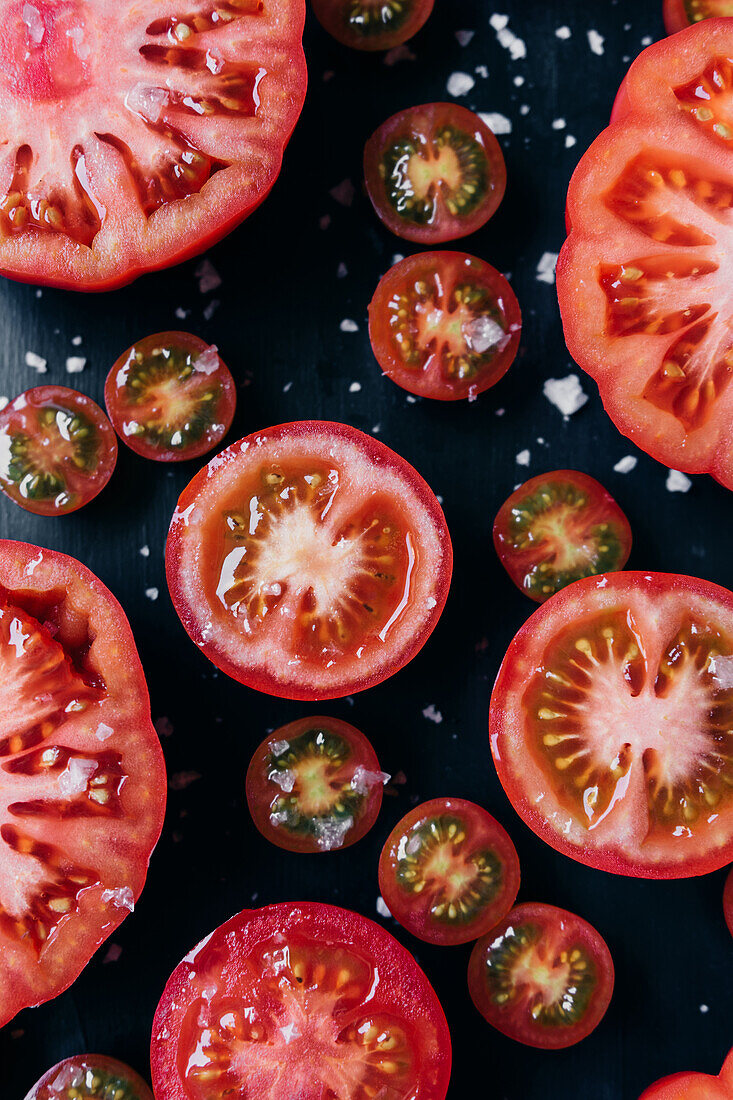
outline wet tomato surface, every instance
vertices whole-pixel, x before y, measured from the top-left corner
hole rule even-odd
[[[154,1100],[149,1087],[139,1075],[127,1065],[112,1058],[93,1054],[86,1054],[67,1058],[47,1071],[26,1096],[25,1100]]]
[[[321,25],[336,39],[344,45],[357,49],[370,51],[392,49],[411,38],[424,24],[432,12],[434,0],[312,0],[312,8]]]
[[[672,1075],[657,1082],[644,1091],[640,1100],[729,1100],[733,1095],[733,1048],[727,1057],[720,1074],[715,1077],[703,1073],[685,1072]]]

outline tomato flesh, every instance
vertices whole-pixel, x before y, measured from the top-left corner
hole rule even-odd
[[[495,384],[507,372],[517,354],[521,330],[521,314],[515,294],[502,275],[485,262],[462,252],[436,252],[420,254],[398,261],[381,280],[369,307],[369,329],[372,349],[384,373],[403,388],[418,395],[443,400],[472,399]]]
[[[380,858],[379,873],[380,892],[392,915],[412,933],[425,941],[440,944],[455,944],[468,942],[484,934],[502,919],[514,903],[519,887],[520,873],[518,856],[510,837],[498,822],[478,805],[463,799],[438,798],[417,806],[398,823],[386,842]]]
[[[601,1021],[611,1000],[614,982],[613,962],[605,941],[591,925],[576,915],[549,905],[529,903],[515,907],[498,926],[476,943],[471,955],[468,972],[469,991],[476,1008],[492,1026],[508,1037],[531,1046],[547,1049],[566,1048],[586,1037]]]
[[[513,493],[500,509],[493,526],[494,544],[499,558],[517,587],[536,602],[542,603],[560,589],[581,578],[622,569],[628,560],[632,538],[628,520],[611,495],[602,485],[587,475],[574,470],[557,470],[532,478]]]
[[[488,221],[500,204],[506,185],[506,168],[500,146],[490,129],[476,114],[455,104],[433,103],[408,109],[391,117],[372,135],[365,147],[364,166],[367,191],[377,214],[387,227],[399,237],[425,244],[453,240],[473,232]]]
[[[719,1076],[715,1077],[700,1073],[679,1073],[658,1081],[645,1090],[639,1100],[730,1100],[733,1095],[733,1049],[730,1050]]]
[[[117,461],[117,441],[108,419],[94,401],[79,392],[60,386],[40,386],[19,395],[0,412],[0,487],[7,496],[26,510],[40,515],[53,516],[74,512],[98,495],[112,476]]]
[[[314,13],[325,30],[345,46],[367,51],[392,49],[412,37],[424,25],[432,11],[435,0],[311,0]]]
[[[167,574],[173,601],[187,631],[207,656],[230,676],[260,690],[285,697],[322,699],[343,696],[377,683],[399,669],[422,647],[436,623],[446,599],[453,556],[443,514],[431,490],[410,466],[382,444],[345,425],[308,421],[266,429],[231,446],[195,477],[181,496],[171,525],[166,552]]]
[[[236,404],[236,388],[231,374],[217,353],[217,348],[195,336],[184,332],[164,332],[140,339],[120,356],[110,371],[105,384],[105,402],[114,427],[121,439],[133,450],[144,457],[167,462],[198,457],[214,448],[230,428]]]
[[[256,827],[268,839],[291,852],[318,852],[347,847],[362,838],[375,822],[381,805],[383,785],[388,778],[380,769],[376,754],[366,737],[354,727],[336,719],[318,716],[298,720],[276,730],[264,740],[254,754],[247,773],[246,788],[248,804]]]
[[[234,1093],[257,1096],[340,1097],[363,1100],[380,1094],[438,1100],[445,1096],[450,1072],[450,1040],[445,1018],[432,988],[412,957],[385,930],[358,914],[319,903],[288,903],[240,913],[218,929],[187,956],[170,978],[154,1018],[151,1056],[154,1090],[158,1100],[215,1100]]]
[[[137,1073],[125,1064],[109,1057],[92,1054],[87,1054],[68,1058],[49,1069],[27,1094],[25,1100],[154,1100],[149,1087]]]
[[[664,21],[668,34],[673,34],[701,21],[712,18],[733,16],[733,2],[729,0],[664,0]]]

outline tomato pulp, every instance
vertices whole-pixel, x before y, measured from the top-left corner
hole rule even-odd
[[[49,1069],[27,1094],[25,1100],[154,1100],[149,1087],[138,1074],[127,1065],[109,1057],[92,1054],[86,1054],[68,1058]]]
[[[660,1080],[644,1091],[640,1100],[731,1100],[733,1096],[733,1048],[727,1057],[720,1074],[716,1077],[700,1073],[678,1073]]]

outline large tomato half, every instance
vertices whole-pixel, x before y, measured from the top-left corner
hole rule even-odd
[[[709,582],[676,575],[625,572],[578,580],[551,598],[534,613],[511,642],[494,687],[490,716],[491,747],[499,777],[517,812],[536,833],[557,850],[593,867],[639,877],[670,878],[704,874],[733,861],[733,593]]]
[[[446,1020],[434,991],[411,955],[382,927],[356,913],[321,903],[284,903],[239,913],[214,931],[186,956],[168,981],[154,1018],[151,1049],[151,1069],[156,1100],[222,1100],[226,1097],[297,1098],[347,1097],[357,1100],[380,1097],[440,1100],[446,1095],[451,1065],[451,1044]]]
[[[70,986],[97,948],[132,910],[143,887],[150,855],[160,833],[165,805],[165,770],[159,742],[151,723],[147,688],[129,625],[118,603],[102,583],[79,562],[57,552],[0,539],[0,957],[0,1026],[24,1007],[44,1002]]]
[[[670,1076],[658,1081],[645,1090],[640,1100],[733,1100],[733,1047],[727,1057],[720,1074],[716,1077],[700,1073],[681,1073]]]
[[[733,298],[733,107],[733,20],[710,19],[649,47],[631,66],[614,111],[614,123],[604,131],[581,160],[567,193],[570,233],[557,264],[557,286],[567,345],[576,362],[597,381],[604,404],[619,430],[662,463],[694,473],[710,472],[728,487],[733,487]]]
[[[442,510],[430,488],[409,464],[377,440],[341,423],[305,421],[264,429],[228,447],[195,476],[180,497],[166,546],[166,569],[171,596],[185,629],[207,657],[234,679],[270,694],[297,699],[324,699],[344,696],[377,684],[404,666],[420,649],[436,625],[447,596],[452,566],[452,549]]]
[[[143,272],[172,264],[199,252],[233,228],[262,201],[278,176],[283,152],[304,100],[306,77],[301,42],[305,0],[224,0],[216,4],[177,4],[172,0],[1,0],[3,31],[0,43],[0,112],[3,154],[0,158],[0,272],[20,280],[97,291],[128,282]]]

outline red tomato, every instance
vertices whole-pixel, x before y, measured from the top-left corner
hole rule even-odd
[[[596,929],[577,915],[547,904],[525,903],[514,908],[499,925],[477,942],[471,954],[468,971],[469,991],[475,1006],[488,1022],[504,1035],[530,1046],[548,1049],[566,1048],[585,1038],[601,1021],[610,1003],[614,984],[614,966],[608,947]]]
[[[618,429],[658,460],[675,469],[712,474],[725,485],[733,488],[733,438],[730,427],[733,405],[733,314],[729,300],[731,273],[721,258],[729,253],[729,230],[721,214],[733,189],[733,122],[728,109],[733,77],[733,21],[710,19],[649,47],[629,69],[615,109],[615,121],[595,142],[576,168],[567,197],[571,232],[557,263],[557,288],[568,347],[578,364],[597,381],[605,407]]]
[[[529,618],[509,647],[493,691],[490,715],[491,746],[500,780],[519,815],[548,844],[582,863],[616,873],[647,878],[677,878],[707,873],[733,861],[733,592],[708,582],[683,576],[630,571],[577,581],[550,599]]]
[[[725,920],[732,936],[733,934],[733,869],[731,869],[726,880],[723,899]]]
[[[53,998],[73,982],[97,948],[118,927],[141,893],[150,855],[160,833],[165,805],[166,780],[162,752],[151,722],[147,687],[129,626],[120,606],[103,584],[79,562],[58,552],[0,539],[0,899],[0,1027],[23,1008]]]
[[[157,1100],[205,1100],[231,1093],[259,1097],[409,1097],[415,1100],[441,1100],[446,1095],[451,1065],[450,1037],[444,1015],[431,985],[411,955],[383,928],[356,913],[321,903],[286,903],[238,913],[190,952],[170,977],[154,1018],[151,1052],[153,1084]]]
[[[658,1081],[645,1090],[640,1100],[731,1100],[733,1096],[733,1047],[727,1057],[719,1076],[715,1077],[700,1073],[678,1073]]]
[[[153,1100],[153,1095],[149,1087],[137,1073],[125,1064],[109,1057],[92,1054],[86,1054],[67,1058],[47,1071],[28,1093],[25,1100]]]
[[[499,823],[481,807],[467,800],[454,798],[437,798],[416,807],[401,819],[388,838],[382,850],[379,866],[380,892],[392,915],[407,929],[422,940],[440,945],[466,943],[484,934],[503,918],[515,901],[520,881],[519,858],[510,837]]]
[[[404,666],[421,648],[436,625],[447,596],[452,566],[452,549],[443,513],[431,490],[410,465],[378,441],[344,424],[306,421],[265,429],[229,447],[194,477],[179,499],[166,546],[166,568],[171,597],[186,630],[207,657],[234,679],[269,694],[295,699],[326,699],[348,695],[379,683]]]
[[[76,511],[98,495],[111,478],[117,459],[117,440],[107,417],[95,402],[77,391],[61,386],[48,385],[34,388],[18,396],[0,412],[0,490],[26,510],[40,515],[55,516]]]
[[[402,111],[385,121],[366,143],[364,158],[366,188],[378,216],[393,233],[408,240],[430,245],[466,236],[484,225],[495,212],[503,197],[506,184],[506,167],[500,146],[489,127],[472,111],[452,103],[431,103]]]
[[[403,388],[418,395],[443,400],[472,399],[495,384],[507,371],[516,357],[521,334],[521,315],[517,299],[505,277],[484,261],[460,252],[426,252],[398,261],[380,281],[369,307],[369,333],[373,351],[384,373]]]
[[[246,783],[247,802],[255,825],[262,835],[280,847],[294,852],[318,852],[347,847],[363,837],[376,821],[382,802],[383,783],[388,777],[381,771],[372,745],[358,729],[341,720],[325,717],[301,718],[281,727],[268,736],[257,749],[248,768]]]
[[[110,418],[120,438],[134,451],[144,457],[166,462],[183,460],[201,456],[216,447],[231,426],[236,403],[236,390],[232,375],[217,353],[217,348],[191,334],[183,332],[165,332],[146,337],[138,341],[119,357],[108,374],[105,386],[105,401]]]
[[[664,0],[664,22],[668,33],[672,34],[711,17],[728,16],[733,16],[733,0]]]
[[[20,280],[85,290],[101,290],[127,283],[145,271],[161,268],[196,254],[231,230],[264,199],[278,176],[284,149],[302,107],[307,80],[301,42],[305,0],[228,0],[201,8],[164,0],[86,3],[82,0],[9,0],[4,10],[1,74],[3,88],[5,157],[0,203],[0,272]]]
[[[399,45],[413,36],[425,23],[433,10],[434,0],[312,0],[312,10],[326,31],[345,46],[367,51],[386,50]]]
[[[493,537],[497,554],[512,580],[521,591],[540,604],[576,579],[622,569],[629,557],[632,537],[628,520],[612,496],[599,482],[587,475],[573,470],[557,470],[536,476],[522,485],[503,504],[494,522]]]

